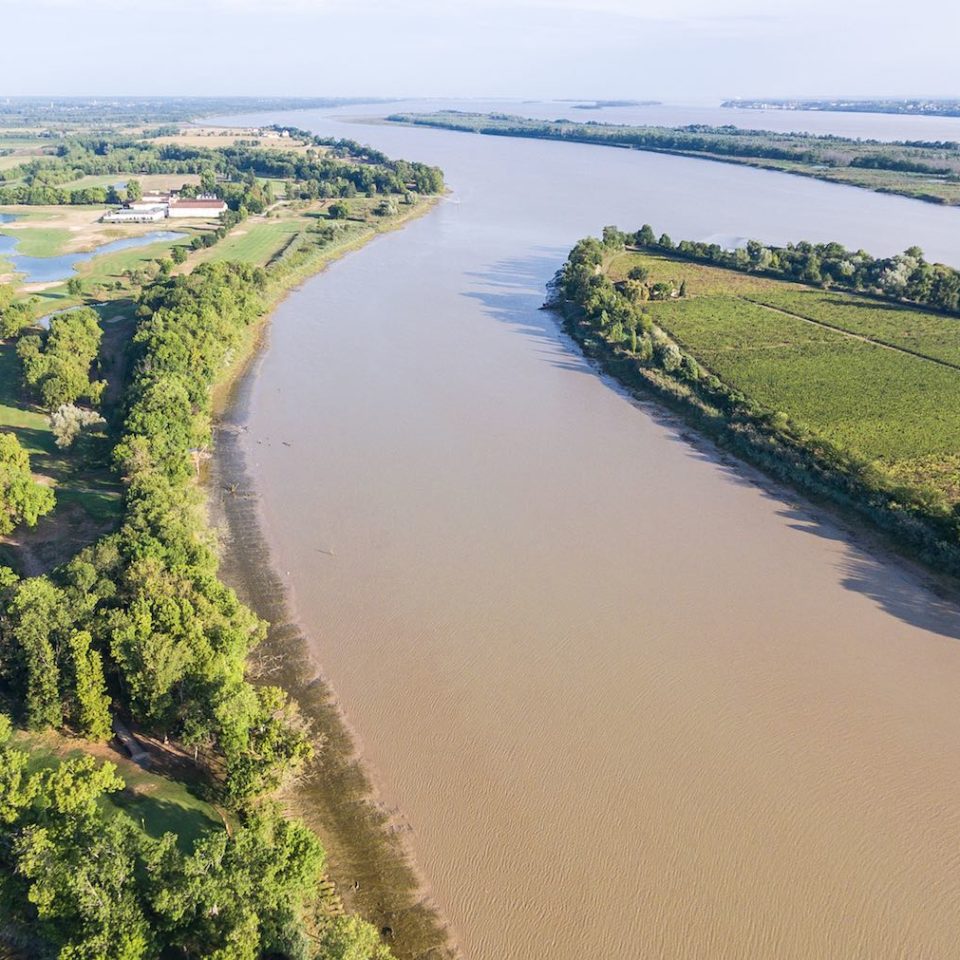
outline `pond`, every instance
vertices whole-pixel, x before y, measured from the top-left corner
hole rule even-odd
[[[160,242],[171,242],[186,236],[182,232],[159,230],[138,236],[125,238],[107,243],[87,252],[66,254],[52,257],[33,257],[17,254],[16,249],[19,243],[18,237],[0,233],[0,258],[12,263],[14,272],[23,276],[24,283],[55,282],[70,279],[78,265],[97,257],[127,249],[139,248]],[[11,222],[16,216],[0,212],[0,224]]]

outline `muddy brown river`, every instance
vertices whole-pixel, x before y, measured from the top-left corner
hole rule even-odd
[[[846,532],[822,512],[692,439],[655,409],[637,406],[589,368],[540,307],[546,283],[576,238],[612,222],[633,230],[645,220],[679,238],[833,239],[883,255],[917,243],[933,258],[960,264],[960,211],[730,165],[611,149],[345,123],[334,114],[292,114],[281,119],[443,165],[454,192],[433,213],[329,267],[280,306],[252,388],[246,447],[274,557],[385,802],[409,825],[411,849],[467,960],[666,958],[673,960],[948,958],[960,956],[960,615],[908,568]]]

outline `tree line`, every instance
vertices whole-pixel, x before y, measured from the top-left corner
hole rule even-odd
[[[867,167],[950,177],[960,176],[960,144],[950,141],[894,141],[858,140],[827,134],[788,133],[740,128],[732,125],[715,126],[694,124],[677,127],[624,125],[596,121],[576,122],[566,119],[547,121],[505,114],[479,114],[456,111],[441,111],[433,114],[395,114],[387,117],[388,121],[497,135],[590,143],[682,154],[700,154],[740,160],[762,159],[825,167]]]
[[[629,236],[633,244],[639,248],[657,249],[688,259],[746,272],[756,272],[791,280],[869,294],[900,302],[906,302],[949,313],[960,313],[960,271],[946,265],[926,262],[921,248],[914,246],[893,257],[877,258],[862,250],[852,251],[835,242],[817,244],[803,241],[782,246],[766,245],[754,239],[731,251],[718,245],[686,240],[675,243],[665,233],[658,239],[649,224]]]
[[[0,896],[5,917],[62,958],[154,958],[173,950],[186,957],[238,960],[268,955],[293,958],[380,957],[377,933],[355,918],[309,922],[324,857],[319,842],[304,826],[282,817],[262,799],[313,756],[313,736],[295,705],[280,688],[250,683],[245,670],[247,657],[265,635],[265,626],[217,576],[218,561],[193,478],[196,454],[210,443],[211,387],[262,312],[265,272],[244,264],[203,264],[189,275],[162,278],[141,293],[131,359],[134,372],[126,392],[114,458],[126,486],[121,527],[48,575],[23,578],[0,567],[0,682],[16,721],[31,730],[66,729],[92,740],[108,740],[115,714],[158,736],[176,738],[207,769],[215,799],[237,812],[239,828],[208,835],[184,853],[172,834],[155,841],[121,815],[106,816],[104,801],[122,785],[113,770],[86,757],[31,774],[27,754],[4,742],[0,749]],[[83,368],[97,339],[87,310],[53,317],[50,332],[26,353],[42,372],[35,385],[43,393],[52,360],[71,347]],[[5,448],[11,435],[0,433],[0,496]],[[81,379],[64,376],[75,394]]]
[[[0,171],[0,204],[69,204],[110,202],[112,197],[121,198],[117,188],[86,187],[70,189],[63,186],[86,175],[123,174],[197,174],[207,178],[209,192],[225,192],[224,200],[231,201],[229,182],[245,183],[252,177],[287,179],[301,186],[311,196],[331,197],[381,193],[437,193],[443,189],[442,171],[424,164],[393,159],[350,140],[326,140],[298,132],[298,136],[308,137],[311,147],[305,152],[240,145],[218,148],[153,143],[147,140],[112,137],[73,137],[59,145],[57,157],[41,158]]]

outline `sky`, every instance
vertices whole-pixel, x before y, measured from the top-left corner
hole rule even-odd
[[[0,95],[191,95],[408,96],[710,100],[732,97],[960,95],[960,2],[953,0],[725,0],[107,0],[0,0]]]

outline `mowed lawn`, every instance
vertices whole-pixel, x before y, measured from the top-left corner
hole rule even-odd
[[[262,266],[283,249],[292,237],[305,228],[304,220],[297,218],[271,219],[260,219],[250,218],[244,222],[229,235],[209,249],[198,254],[195,262],[212,261],[237,261]]]
[[[125,787],[102,801],[104,809],[109,813],[125,812],[147,834],[158,839],[168,832],[176,834],[181,848],[186,853],[191,852],[197,840],[209,833],[223,831],[223,821],[214,807],[194,794],[186,784],[148,771],[138,766],[121,753],[115,753],[106,746],[67,739],[52,732],[36,733],[17,731],[13,738],[13,745],[30,753],[28,772],[54,768],[66,760],[77,758],[91,752],[99,764],[109,761],[115,765]]]
[[[646,254],[626,254],[613,262],[610,273],[624,277],[631,266],[641,263],[650,270],[650,280],[687,281],[686,299],[644,303],[649,315],[720,379],[768,409],[783,412],[847,450],[891,466],[951,459],[960,454],[960,371],[934,360],[960,363],[960,319],[878,301]]]

